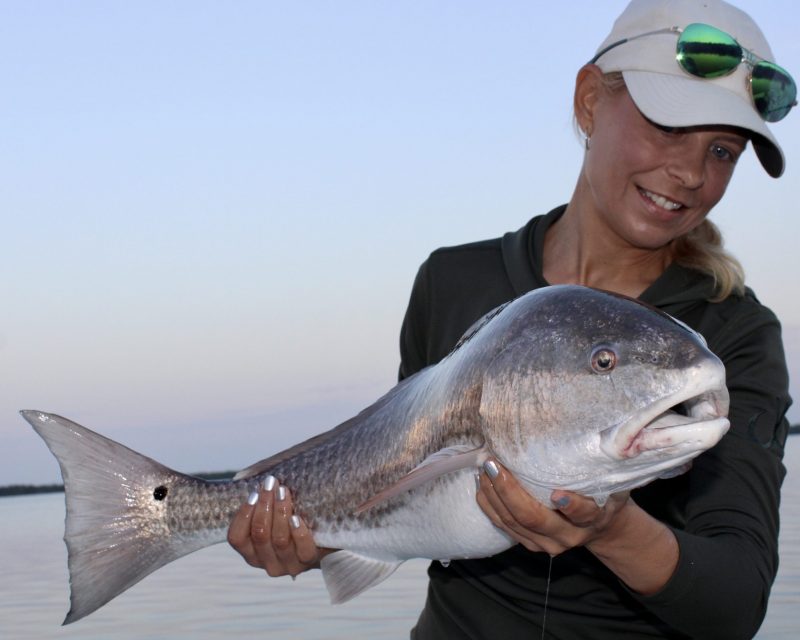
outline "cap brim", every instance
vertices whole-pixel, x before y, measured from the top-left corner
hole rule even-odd
[[[751,103],[735,93],[711,81],[691,77],[646,71],[627,70],[622,72],[628,90],[634,102],[642,113],[649,119],[664,126],[681,127],[711,125],[726,125],[749,130],[755,152],[762,165],[769,175],[777,179],[784,171],[784,155],[776,140]]]

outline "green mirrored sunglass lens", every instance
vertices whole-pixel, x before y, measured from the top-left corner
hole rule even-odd
[[[772,63],[762,61],[755,65],[752,71],[751,86],[754,103],[758,111],[767,122],[777,122],[786,116],[791,109],[797,97],[797,90],[795,82],[787,72],[780,67]]]
[[[704,78],[713,78],[723,76],[732,72],[742,60],[743,51],[739,44],[728,34],[708,25],[695,23],[686,27],[680,35],[677,45],[677,60],[686,71],[693,75]]]

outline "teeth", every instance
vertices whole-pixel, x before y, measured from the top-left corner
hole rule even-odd
[[[683,206],[679,203],[674,202],[662,196],[646,190],[642,189],[641,192],[652,201],[659,206],[668,210],[676,210]]]

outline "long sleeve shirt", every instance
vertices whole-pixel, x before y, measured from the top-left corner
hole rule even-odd
[[[639,298],[673,315],[701,333],[725,365],[729,391],[731,428],[719,444],[696,459],[690,471],[672,479],[658,480],[631,493],[638,505],[673,529],[681,552],[676,571],[661,591],[648,597],[632,592],[585,548],[575,548],[551,560],[547,554],[530,552],[518,545],[492,558],[431,564],[428,600],[411,637],[417,640],[469,638],[475,639],[540,637],[544,618],[546,638],[725,638],[752,638],[763,620],[770,590],[777,571],[778,514],[780,490],[785,471],[781,461],[788,428],[785,413],[790,403],[787,373],[778,320],[748,289],[743,296],[732,295],[720,303],[711,303],[713,279],[673,263]],[[566,209],[560,207],[501,238],[434,251],[418,272],[401,332],[401,379],[442,359],[474,321],[498,305],[548,283],[541,274],[545,231]]]

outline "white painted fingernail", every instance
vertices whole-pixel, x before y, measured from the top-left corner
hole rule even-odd
[[[277,493],[277,497],[278,501],[282,501],[286,499],[286,488],[282,485],[278,487]]]
[[[494,461],[489,460],[484,463],[484,469],[490,479],[494,480],[499,474],[499,469]]]
[[[258,500],[259,496],[259,492],[258,491],[254,491],[249,494],[247,501],[250,506],[255,505]]]
[[[292,515],[290,519],[290,523],[293,529],[299,529],[300,527],[301,521],[298,515]]]
[[[274,487],[276,482],[276,478],[272,475],[268,475],[263,481],[264,489],[271,492]]]

